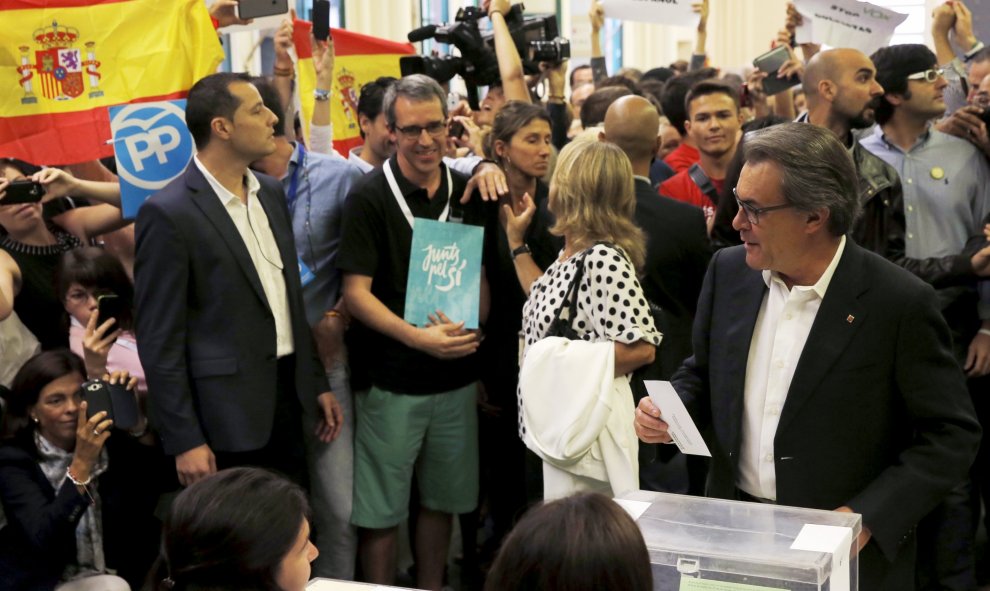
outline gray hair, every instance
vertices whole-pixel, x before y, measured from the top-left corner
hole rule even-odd
[[[781,171],[781,187],[785,200],[801,210],[810,211],[825,208],[830,212],[828,229],[834,236],[842,236],[849,232],[860,210],[858,194],[858,175],[849,152],[830,130],[807,123],[784,123],[746,134],[744,153],[746,164],[773,162]]]
[[[401,96],[413,102],[427,102],[435,98],[439,99],[445,120],[448,114],[447,103],[447,96],[440,85],[433,79],[423,74],[415,74],[403,77],[387,88],[383,101],[383,111],[386,116],[386,122],[390,128],[395,125],[395,104],[397,97]]]

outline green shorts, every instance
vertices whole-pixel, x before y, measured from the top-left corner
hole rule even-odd
[[[459,389],[433,395],[413,395],[397,394],[374,387],[355,396],[354,500],[351,521],[356,526],[375,529],[389,528],[397,525],[407,518],[413,472],[417,477],[421,506],[431,510],[453,514],[468,513],[476,507],[479,493],[478,426],[476,403],[476,385],[472,383]]]

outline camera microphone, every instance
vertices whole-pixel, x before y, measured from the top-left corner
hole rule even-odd
[[[437,29],[437,25],[425,25],[427,26],[420,27],[409,32],[407,36],[409,42],[420,42],[434,37]]]

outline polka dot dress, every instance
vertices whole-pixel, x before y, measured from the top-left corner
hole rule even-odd
[[[571,326],[581,339],[591,342],[611,341],[631,344],[643,339],[659,347],[662,335],[656,328],[645,296],[632,265],[620,249],[614,245],[597,244],[584,259],[585,270],[577,294],[578,300],[575,318],[571,319]],[[567,317],[569,301],[564,301],[583,254],[577,253],[567,259],[555,261],[533,285],[523,309],[523,329],[526,348],[544,338],[559,309],[564,305],[563,317]],[[517,390],[520,437],[524,434],[521,395]]]

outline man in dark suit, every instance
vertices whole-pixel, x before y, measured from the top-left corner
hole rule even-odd
[[[322,439],[329,442],[339,431],[341,414],[315,353],[303,307],[298,260],[283,191],[277,180],[250,171],[247,165],[275,151],[273,126],[278,117],[266,107],[247,75],[215,74],[200,80],[189,92],[185,119],[199,151],[183,174],[144,204],[137,218],[135,280],[139,352],[148,383],[151,415],[167,453],[175,456],[178,479],[185,486],[220,469],[236,465],[257,465],[281,471],[298,482],[307,482],[301,419],[303,410],[322,410],[324,418],[317,428]]]
[[[655,323],[664,336],[654,364],[646,370],[646,378],[667,380],[691,353],[691,330],[698,298],[711,251],[702,209],[657,194],[649,178],[651,163],[659,147],[659,114],[653,104],[638,95],[617,99],[608,109],[599,139],[618,145],[629,157],[635,177],[636,203],[635,222],[647,235],[646,260],[641,284],[653,310]],[[700,458],[685,458],[672,449],[658,449],[654,446],[640,443],[640,485],[642,489],[681,493],[690,492],[700,494],[703,489],[706,463]],[[647,395],[643,392],[633,392],[638,397]]]
[[[600,139],[618,145],[629,157],[635,177],[636,200],[635,221],[647,234],[647,247],[642,286],[649,300],[662,310],[662,317],[656,320],[665,340],[659,351],[663,375],[661,379],[667,379],[691,353],[690,332],[697,302],[711,250],[707,235],[704,216],[700,209],[657,194],[648,178],[651,162],[658,149],[659,114],[653,104],[640,96],[627,96],[616,100],[607,110]]]
[[[937,309],[933,289],[905,271],[846,239],[858,209],[855,169],[847,151],[831,132],[815,126],[786,124],[765,129],[747,140],[746,159],[736,190],[740,210],[733,222],[745,244],[720,251],[709,265],[694,327],[694,354],[673,377],[674,386],[699,425],[711,427],[712,464],[707,491],[710,496],[861,513],[864,529],[860,537],[860,589],[914,589],[915,526],[968,471],[981,435],[960,368],[951,356],[949,332]],[[636,410],[635,429],[644,442],[671,441],[657,408],[646,397]]]

